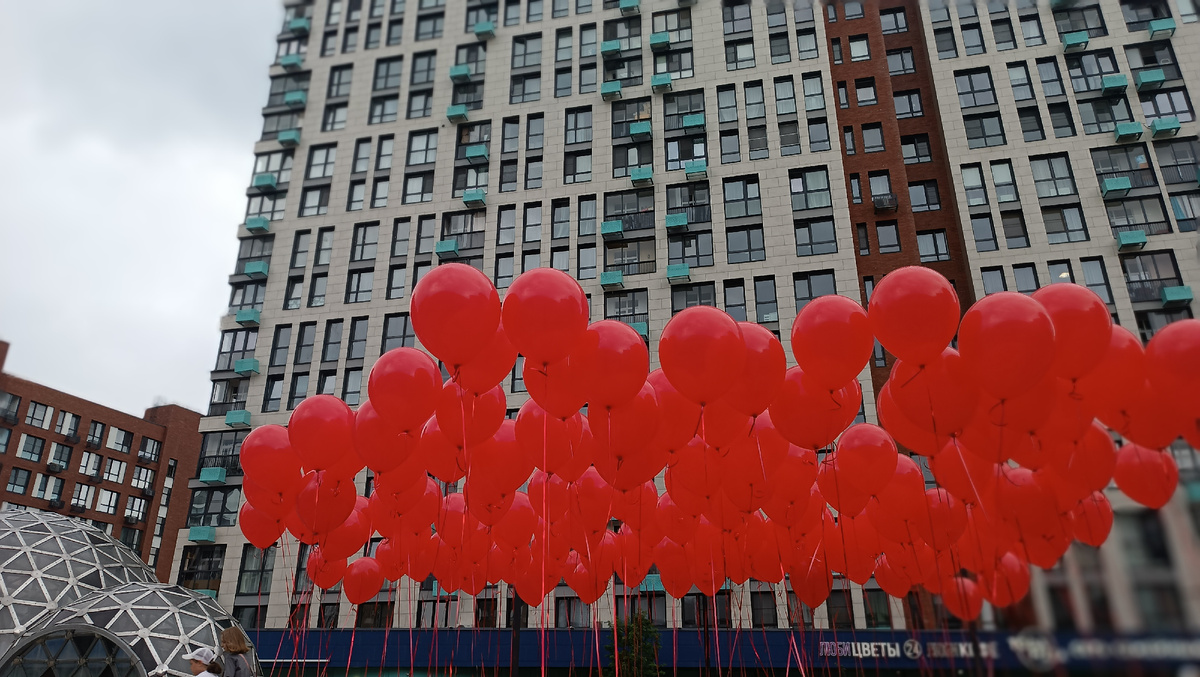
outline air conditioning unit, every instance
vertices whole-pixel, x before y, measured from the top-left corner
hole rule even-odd
[[[77,444],[80,442],[80,438],[78,434],[72,433],[65,436],[66,441],[71,444]]]
[[[150,497],[154,497],[154,489],[152,486],[148,486],[142,488],[141,492],[143,496]]]
[[[125,523],[131,525],[136,524],[141,520],[137,516],[133,515],[125,515],[124,520]]]
[[[71,513],[82,513],[86,509],[83,505],[72,503],[69,509]]]
[[[85,448],[90,449],[100,449],[100,443],[98,440],[88,439],[85,444]]]
[[[64,502],[59,499],[53,499],[49,501],[49,508],[57,510],[64,508]]]
[[[877,195],[872,198],[874,207],[877,211],[886,210],[898,210],[898,203],[897,196],[893,193],[884,193],[886,194]]]

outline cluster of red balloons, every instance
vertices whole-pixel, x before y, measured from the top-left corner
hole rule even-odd
[[[431,270],[414,291],[410,312],[417,336],[451,376],[423,351],[402,347],[383,354],[369,374],[369,399],[356,412],[331,395],[308,398],[295,409],[287,426],[265,425],[249,434],[240,451],[245,474],[241,529],[254,545],[265,548],[287,531],[312,548],[307,573],[323,589],[343,581],[347,599],[357,604],[378,594],[385,579],[437,577],[443,589],[474,594],[503,579],[534,606],[563,578],[586,604],[602,596],[615,573],[631,589],[641,584],[653,563],[667,592],[679,598],[694,587],[711,596],[728,580],[780,582],[786,573],[800,600],[815,608],[829,595],[835,570],[861,584],[873,576],[894,597],[922,585],[962,619],[974,619],[985,599],[998,607],[1013,604],[1029,591],[1029,564],[1052,567],[1074,539],[1097,546],[1107,538],[1114,516],[1103,491],[1113,478],[1131,499],[1156,509],[1170,500],[1179,476],[1167,446],[1180,435],[1200,443],[1200,320],[1174,322],[1144,347],[1128,330],[1113,326],[1106,304],[1087,288],[1059,283],[1027,296],[1006,292],[985,297],[962,315],[954,288],[939,274],[917,266],[893,271],[877,287],[867,310],[843,296],[822,296],[801,309],[789,337],[797,366],[788,368],[784,346],[770,331],[706,306],[687,308],[668,321],[658,345],[661,368],[651,371],[647,343],[628,325],[610,320],[588,323],[588,300],[576,281],[555,269],[535,269],[516,278],[502,303],[489,278],[470,266],[449,263]],[[882,426],[855,422],[864,397],[859,381],[877,340],[898,359],[875,404]],[[521,355],[529,399],[511,420],[502,383]],[[374,472],[374,490],[360,497],[353,480],[365,466]],[[377,531],[383,538],[373,556],[351,559]],[[1118,450],[1108,429],[1128,441]]]

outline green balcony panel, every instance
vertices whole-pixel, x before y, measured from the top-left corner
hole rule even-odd
[[[1125,122],[1116,124],[1115,133],[1115,138],[1118,142],[1133,141],[1141,138],[1144,128],[1142,124],[1137,122]]]
[[[653,51],[662,51],[668,49],[670,46],[670,36],[668,32],[656,32],[651,35],[649,42],[650,46]]]
[[[1191,481],[1185,483],[1186,494],[1189,501],[1193,503],[1200,503],[1200,481]]]
[[[683,116],[682,121],[683,130],[701,130],[705,128],[705,115],[702,113],[694,113]]]
[[[635,140],[647,140],[651,138],[652,134],[652,126],[650,121],[640,121],[630,124],[629,131],[631,137]]]
[[[1064,50],[1071,51],[1086,49],[1089,42],[1089,36],[1087,31],[1078,31],[1069,33],[1062,34],[1062,41],[1064,46]]]
[[[489,40],[495,36],[495,22],[491,21],[481,21],[476,23],[473,29],[477,38],[483,40]]]
[[[1163,307],[1177,307],[1189,305],[1193,300],[1193,293],[1190,286],[1171,286],[1162,288],[1161,298]]]
[[[674,214],[667,214],[665,220],[665,226],[668,230],[685,229],[688,225],[688,217],[686,213],[676,213]]]
[[[306,107],[307,101],[307,91],[298,90],[289,92],[285,93],[284,104],[293,109],[302,109]]]
[[[233,372],[243,376],[260,373],[260,363],[258,359],[254,358],[245,358],[234,361]]]
[[[1144,230],[1135,230],[1131,231],[1122,231],[1117,233],[1118,247],[1119,251],[1125,252],[1143,249],[1147,243],[1147,236]]]
[[[630,325],[636,332],[644,338],[648,338],[648,322],[631,322]]]
[[[299,129],[289,129],[278,132],[277,137],[278,142],[283,146],[288,147],[293,147],[299,144],[301,139],[301,133]]]
[[[1144,91],[1158,89],[1162,87],[1166,80],[1165,70],[1161,69],[1151,69],[1138,72],[1135,76],[1135,86],[1140,91]]]
[[[233,428],[249,428],[251,424],[251,416],[249,411],[245,410],[233,410],[228,412],[225,417],[225,426]]]
[[[216,539],[216,532],[215,527],[209,526],[196,526],[190,528],[188,532],[188,541],[196,543],[214,543]]]
[[[466,122],[468,119],[468,110],[465,104],[450,105],[446,111],[447,119],[451,122],[457,123]]]
[[[1172,37],[1176,29],[1176,24],[1174,19],[1169,17],[1150,21],[1147,28],[1151,39],[1166,38]]]
[[[623,222],[619,220],[609,220],[601,222],[601,236],[605,239],[615,239],[623,236]]]
[[[600,280],[601,284],[604,289],[619,289],[623,288],[623,271],[604,271],[601,273]]]
[[[227,472],[225,468],[220,467],[201,468],[198,480],[202,483],[212,485],[221,485],[226,483]]]
[[[435,253],[439,259],[453,259],[459,257],[459,245],[458,240],[454,238],[441,240],[435,244]]]
[[[622,95],[622,85],[620,81],[607,81],[601,84],[600,91],[601,95],[604,100],[620,99]]]
[[[481,207],[486,206],[486,194],[484,190],[480,189],[472,189],[464,192],[463,197],[464,204],[469,207]]]
[[[1154,119],[1149,126],[1152,132],[1152,137],[1157,138],[1161,138],[1174,136],[1178,134],[1181,127],[1178,117],[1171,116]]]
[[[1127,177],[1116,177],[1112,178],[1106,178],[1102,183],[1101,188],[1102,196],[1106,198],[1124,197],[1132,189],[1131,180]]]
[[[685,171],[687,178],[691,179],[696,178],[707,178],[707,165],[706,160],[693,160],[685,163]]]
[[[651,79],[651,84],[653,92],[662,92],[672,90],[672,75],[669,73],[654,74]]]
[[[471,70],[469,65],[465,64],[459,64],[451,67],[449,72],[450,78],[453,82],[463,82],[468,81],[471,76]]]
[[[288,22],[288,29],[291,33],[303,35],[309,33],[311,29],[311,20],[306,17],[297,17]]]
[[[665,589],[662,584],[660,574],[647,574],[638,588],[638,590],[646,592],[665,592]]]
[[[474,144],[467,147],[465,151],[465,157],[471,164],[480,165],[486,165],[489,161],[489,149],[487,145],[483,144]]]
[[[255,327],[259,325],[261,317],[261,310],[253,308],[244,308],[237,311],[235,321],[240,325],[244,327]]]
[[[1128,80],[1126,75],[1117,73],[1103,76],[1102,81],[1102,94],[1113,94],[1123,92],[1127,89]]]
[[[681,264],[674,264],[668,265],[666,274],[668,282],[672,284],[686,282],[690,282],[690,268],[688,264],[685,263]]]
[[[260,192],[274,192],[277,188],[277,178],[275,174],[271,173],[262,173],[254,176],[252,182],[252,187]]]
[[[269,231],[270,220],[266,217],[258,216],[247,218],[245,224],[246,229],[253,233],[265,233]]]
[[[647,186],[653,184],[653,169],[650,167],[638,167],[630,170],[630,175],[631,183],[635,186]]]
[[[632,15],[640,13],[640,0],[620,0],[619,6],[620,10],[623,15]]]
[[[243,268],[243,274],[255,279],[264,279],[268,276],[269,270],[269,264],[265,261],[252,261],[245,264]]]
[[[605,40],[601,42],[600,51],[603,56],[613,56],[621,54],[622,49],[620,40]]]
[[[299,70],[303,66],[304,56],[300,54],[290,54],[284,56],[279,59],[279,65],[286,70],[291,71]]]

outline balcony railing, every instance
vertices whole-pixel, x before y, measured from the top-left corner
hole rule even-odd
[[[1126,280],[1127,288],[1132,302],[1157,302],[1161,300],[1161,292],[1164,287],[1178,286],[1182,285],[1182,280],[1178,277],[1171,278],[1136,280]]]
[[[619,321],[631,325],[642,323],[648,323],[649,315],[648,313],[633,313],[607,317],[606,319],[609,319]]]
[[[621,264],[606,264],[604,268],[605,272],[611,272],[618,271],[626,275],[653,273],[656,269],[656,263],[653,259],[649,261],[639,261]]]
[[[655,227],[654,210],[620,215],[606,215],[604,221],[621,220],[623,232],[634,230],[652,229]]]
[[[1126,224],[1112,227],[1114,234],[1124,232],[1143,231],[1148,235],[1156,235],[1167,234],[1171,232],[1171,227],[1169,221],[1157,221],[1144,223]]]
[[[1132,188],[1152,187],[1157,185],[1157,180],[1152,169],[1134,169],[1128,170],[1097,172],[1097,177],[1100,184],[1103,184],[1106,179],[1115,178],[1128,178]]]
[[[221,468],[225,469],[228,475],[242,475],[242,470],[240,464],[240,456],[236,455],[216,455],[214,456],[202,456],[198,462],[197,477],[200,473],[200,470],[207,468]]]
[[[246,409],[246,401],[233,401],[235,402],[215,403],[211,403],[208,412],[207,416],[223,416],[230,411],[242,409]]]
[[[483,248],[486,235],[484,232],[468,232],[466,233],[445,233],[442,235],[443,239],[452,239],[456,241],[459,249],[472,249]]]
[[[682,213],[687,215],[687,220],[688,224],[705,223],[711,222],[711,205],[706,204],[683,207],[674,207],[667,210],[668,214],[677,214]]]
[[[1191,183],[1196,183],[1198,179],[1198,174],[1197,165],[1193,164],[1182,164],[1178,165],[1160,165],[1164,183],[1168,184]]]
[[[1166,80],[1173,80],[1182,78],[1178,64],[1171,63],[1166,64],[1150,65],[1132,69],[1134,80],[1136,83],[1138,74],[1145,72],[1156,70],[1162,70]]]

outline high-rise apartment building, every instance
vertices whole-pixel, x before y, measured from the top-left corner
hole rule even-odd
[[[1196,248],[1198,134],[1186,86],[1200,81],[1200,30],[1191,0],[960,3],[952,7],[909,0],[821,3],[796,0],[318,0],[287,4],[252,174],[212,390],[197,478],[213,466],[228,470],[224,483],[193,483],[196,523],[176,549],[174,574],[181,583],[207,589],[249,627],[505,627],[512,622],[505,585],[473,598],[446,594],[430,582],[404,582],[354,610],[335,593],[314,591],[304,572],[305,548],[287,537],[265,554],[246,544],[232,523],[239,497],[238,444],[252,426],[281,422],[304,397],[329,392],[357,405],[373,360],[389,348],[417,345],[407,311],[411,289],[434,265],[456,260],[484,270],[503,291],[521,271],[548,265],[575,275],[591,298],[592,317],[626,321],[654,345],[672,312],[706,303],[786,335],[798,310],[818,295],[837,293],[865,302],[881,276],[903,265],[928,265],[953,281],[964,303],[1004,287],[1025,292],[1059,281],[1083,282],[1110,301],[1117,321],[1148,336],[1169,320],[1191,316],[1189,284],[1200,282]],[[1161,512],[1139,511],[1119,497],[1117,531],[1099,551],[1076,547],[1055,571],[1035,573],[1034,591],[1021,608],[983,614],[985,630],[1036,626],[1067,631],[1200,630],[1199,469],[1190,447],[1177,450],[1189,487]],[[749,582],[707,598],[670,599],[661,590],[641,590],[636,602],[664,627],[914,629],[951,622],[929,598],[892,599],[872,584],[862,587],[839,580],[827,604],[808,610],[783,585]],[[591,611],[560,586],[540,612],[552,627],[591,626]],[[872,387],[885,379],[893,359],[878,347],[868,376],[863,417],[874,420]],[[628,604],[619,583],[594,609],[602,623]],[[519,366],[506,385],[513,412],[524,398]],[[219,526],[211,530],[206,506],[221,506]]]

